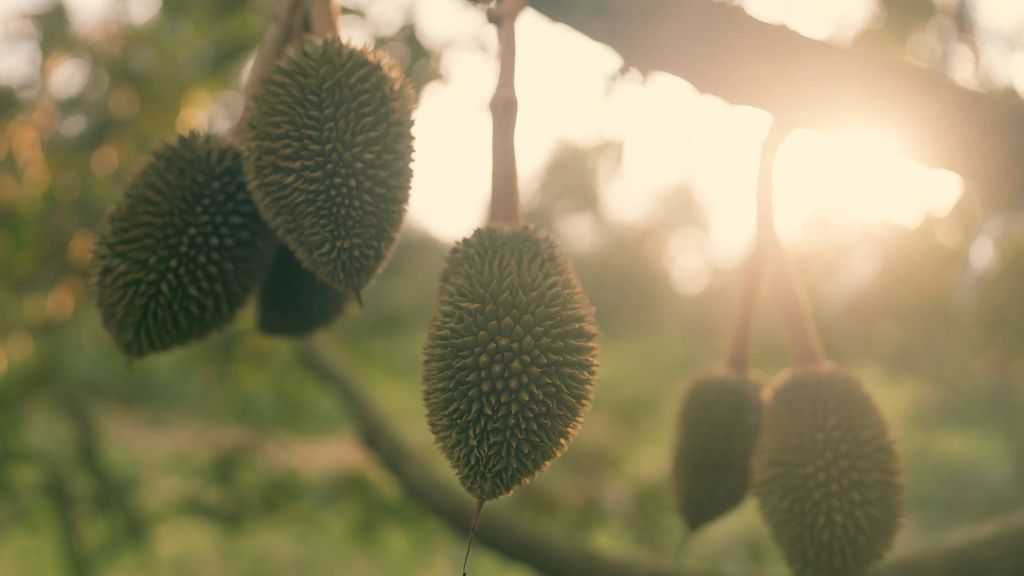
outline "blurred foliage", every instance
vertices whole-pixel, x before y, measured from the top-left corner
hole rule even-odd
[[[269,14],[270,2],[174,0],[148,21],[77,30],[60,4],[5,25],[40,49],[39,79],[0,89],[0,574],[453,574],[461,558],[462,540],[404,495],[355,438],[350,412],[296,363],[291,343],[255,333],[250,310],[228,328],[203,343],[127,365],[103,332],[89,297],[87,274],[94,230],[150,149],[193,126],[224,131],[240,113],[238,82]],[[751,502],[690,539],[682,531],[667,484],[673,417],[686,382],[719,366],[738,291],[739,270],[720,270],[698,296],[683,297],[674,289],[664,265],[668,243],[681,231],[699,238],[707,231],[699,205],[685,189],[667,195],[651,220],[632,226],[611,224],[600,203],[598,173],[618,158],[617,144],[561,149],[525,211],[529,219],[555,230],[573,256],[580,278],[596,307],[603,336],[598,393],[578,440],[542,478],[512,498],[494,503],[610,550],[676,555],[685,542],[688,563],[717,565],[736,573],[755,566],[778,572],[782,565]],[[895,428],[910,484],[908,524],[898,546],[911,546],[943,529],[1024,505],[1024,301],[1024,243],[1005,242],[991,271],[964,289],[972,235],[982,219],[966,200],[951,215],[913,230],[875,229],[856,245],[822,243],[797,254],[835,358],[861,372]],[[390,264],[365,295],[366,304],[326,333],[344,359],[376,385],[372,391],[417,449],[436,454],[421,414],[418,358],[447,246],[408,227]],[[412,26],[377,40],[403,64],[419,88],[437,77],[437,58],[420,43]],[[770,374],[787,362],[773,310],[758,318],[755,363]],[[927,3],[889,2],[895,36],[905,36],[928,20]],[[533,572],[479,547],[473,565],[482,575],[525,575]],[[448,470],[439,454],[433,466]]]

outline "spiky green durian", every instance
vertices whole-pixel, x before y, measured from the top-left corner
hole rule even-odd
[[[307,335],[330,324],[339,316],[348,300],[346,295],[320,280],[300,263],[286,246],[279,244],[276,249],[268,271],[260,287],[257,314],[257,327],[266,334],[297,337]]]
[[[263,273],[273,241],[246,189],[240,151],[216,137],[191,133],[161,147],[128,186],[96,244],[93,265],[94,290],[102,322],[122,351],[131,357],[167,349],[203,337],[228,322],[245,301]]]
[[[884,419],[858,379],[834,368],[794,372],[776,391],[766,411],[754,462],[754,488],[763,516],[796,576],[861,576],[888,551],[901,523],[903,491],[899,462]]]
[[[398,66],[381,52],[348,46],[336,39],[316,40],[306,40],[278,62],[254,96],[245,147],[246,170],[255,201],[274,232],[292,250],[300,262],[338,290],[357,296],[389,255],[405,214],[411,179],[412,129],[412,93]]]
[[[685,395],[678,423],[673,463],[673,484],[681,514],[691,529],[696,529],[725,513],[739,503],[747,492],[751,473],[751,462],[762,416],[761,385],[748,377],[735,374],[723,374],[701,378],[692,384]]]
[[[551,236],[531,226],[480,228],[453,248],[442,278],[437,307],[429,328],[424,361],[425,401],[430,429],[467,491],[481,501],[497,498],[530,481],[547,463],[563,451],[582,421],[582,414],[589,402],[596,370],[596,336],[591,307],[567,260],[561,255]]]

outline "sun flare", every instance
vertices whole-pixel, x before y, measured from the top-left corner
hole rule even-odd
[[[520,122],[517,131],[517,148],[524,199],[528,200],[559,143],[589,145],[606,140],[622,142],[621,165],[601,176],[601,204],[609,219],[623,225],[637,225],[650,217],[665,194],[685,187],[693,192],[708,224],[704,255],[714,267],[730,267],[741,261],[754,233],[755,193],[760,147],[770,117],[761,110],[731,104],[701,93],[682,79],[664,73],[630,73],[611,79],[622,62],[616,54],[580,35],[527,12],[519,21],[523,37],[543,39],[543,50],[525,41],[519,57]],[[775,214],[780,234],[789,242],[812,242],[840,230],[855,232],[880,224],[914,227],[928,216],[947,214],[961,194],[962,182],[955,173],[926,167],[909,159],[898,139],[877,131],[831,134],[796,129],[785,141],[777,159]],[[410,211],[414,222],[448,241],[468,235],[482,220],[489,197],[489,150],[490,120],[487,108],[495,76],[493,54],[484,54],[478,46],[450,46],[441,64],[446,76],[424,88],[415,126],[418,149]],[[692,251],[687,249],[678,268],[690,275],[694,267]],[[490,51],[494,49],[484,27],[479,38]],[[552,98],[551,84],[561,86]],[[570,245],[586,244],[565,238]]]
[[[962,186],[961,178],[950,171],[926,167],[908,158],[898,140],[879,132],[851,132],[832,135],[797,129],[784,142],[778,156],[775,177],[775,206],[777,226],[784,235],[799,236],[803,230],[820,228],[812,224],[816,219],[870,225],[893,224],[909,228],[919,225],[926,216],[945,216],[961,195]]]

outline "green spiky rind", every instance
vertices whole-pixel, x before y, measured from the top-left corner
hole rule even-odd
[[[722,515],[737,505],[745,496],[750,482],[752,457],[762,418],[763,404],[760,396],[761,384],[749,378],[731,373],[700,378],[687,390],[678,421],[673,463],[673,484],[680,512],[689,527],[694,530]]]
[[[898,459],[885,422],[874,403],[856,378],[833,368],[794,373],[778,388],[765,414],[760,440],[755,452],[753,489],[758,498],[763,516],[796,576],[862,576],[886,553],[899,529],[903,506],[903,487]]]
[[[128,186],[97,241],[93,261],[93,286],[103,325],[126,355],[136,357],[174,347],[206,336],[232,319],[261,277],[274,241],[246,190],[240,151],[215,136],[191,133],[161,147]]]
[[[583,412],[590,400],[596,371],[597,334],[590,305],[568,261],[561,256],[553,238],[532,226],[480,228],[453,248],[444,271],[436,310],[430,325],[424,352],[424,396],[430,428],[465,489],[479,500],[489,500],[509,493],[516,487],[527,483],[566,447],[580,425]]]
[[[296,337],[306,336],[331,324],[342,312],[349,299],[346,295],[320,280],[315,274],[304,267],[286,246],[279,244],[275,252],[269,268],[260,287],[257,311],[257,326],[260,331],[270,335]]]
[[[306,40],[277,63],[254,97],[245,148],[245,165],[255,201],[277,236],[292,249],[298,259],[322,280],[344,292],[358,294],[372,278],[390,254],[406,210],[411,179],[413,93],[398,66],[381,52],[349,46],[335,40]]]

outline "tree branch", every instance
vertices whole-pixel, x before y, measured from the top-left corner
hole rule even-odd
[[[432,472],[416,452],[405,444],[398,433],[365,392],[365,388],[356,378],[330,359],[338,354],[328,352],[319,344],[312,342],[300,348],[302,363],[350,407],[367,446],[377,453],[382,464],[396,477],[407,493],[438,516],[455,531],[468,535],[468,519],[472,517],[476,502],[461,491],[453,481]],[[475,538],[492,548],[552,576],[586,574],[590,576],[714,576],[714,572],[690,570],[677,571],[668,566],[642,559],[623,559],[598,551],[538,526],[528,524],[500,510],[489,510],[481,521]]]
[[[46,492],[52,503],[59,526],[67,573],[73,576],[90,576],[96,572],[92,556],[89,552],[84,541],[84,532],[77,516],[72,496],[64,474],[55,467],[47,471]]]
[[[950,535],[927,547],[901,558],[895,558],[877,570],[874,576],[1019,576],[1024,573],[1024,509],[989,522],[957,530]]]
[[[406,445],[397,431],[368,395],[362,382],[332,360],[337,354],[326,350],[322,344],[313,341],[299,347],[301,363],[317,377],[350,408],[366,445],[377,454],[383,466],[391,472],[409,495],[459,533],[466,534],[469,527],[466,521],[474,511],[475,501],[461,491],[453,480],[436,475],[413,449]],[[500,510],[490,510],[481,522],[476,538],[491,548],[551,576],[586,574],[590,576],[717,576],[718,571],[678,568],[647,558],[628,559],[614,556],[522,520]],[[1021,544],[1024,540],[1024,510],[980,526],[959,530],[952,536],[888,563],[877,570],[874,576],[1017,576],[1024,573],[1024,556],[1021,552]]]
[[[910,156],[928,165],[954,170],[984,188],[988,200],[1001,205],[1024,197],[1024,102],[1014,95],[987,95],[958,87],[945,78],[904,61],[866,51],[848,50],[804,37],[784,27],[766,24],[747,15],[739,6],[708,0],[531,0],[531,7],[617,50],[628,65],[644,69],[666,71],[686,79],[698,89],[731,102],[765,109],[790,127],[830,131],[868,126],[890,130],[907,137]]]

